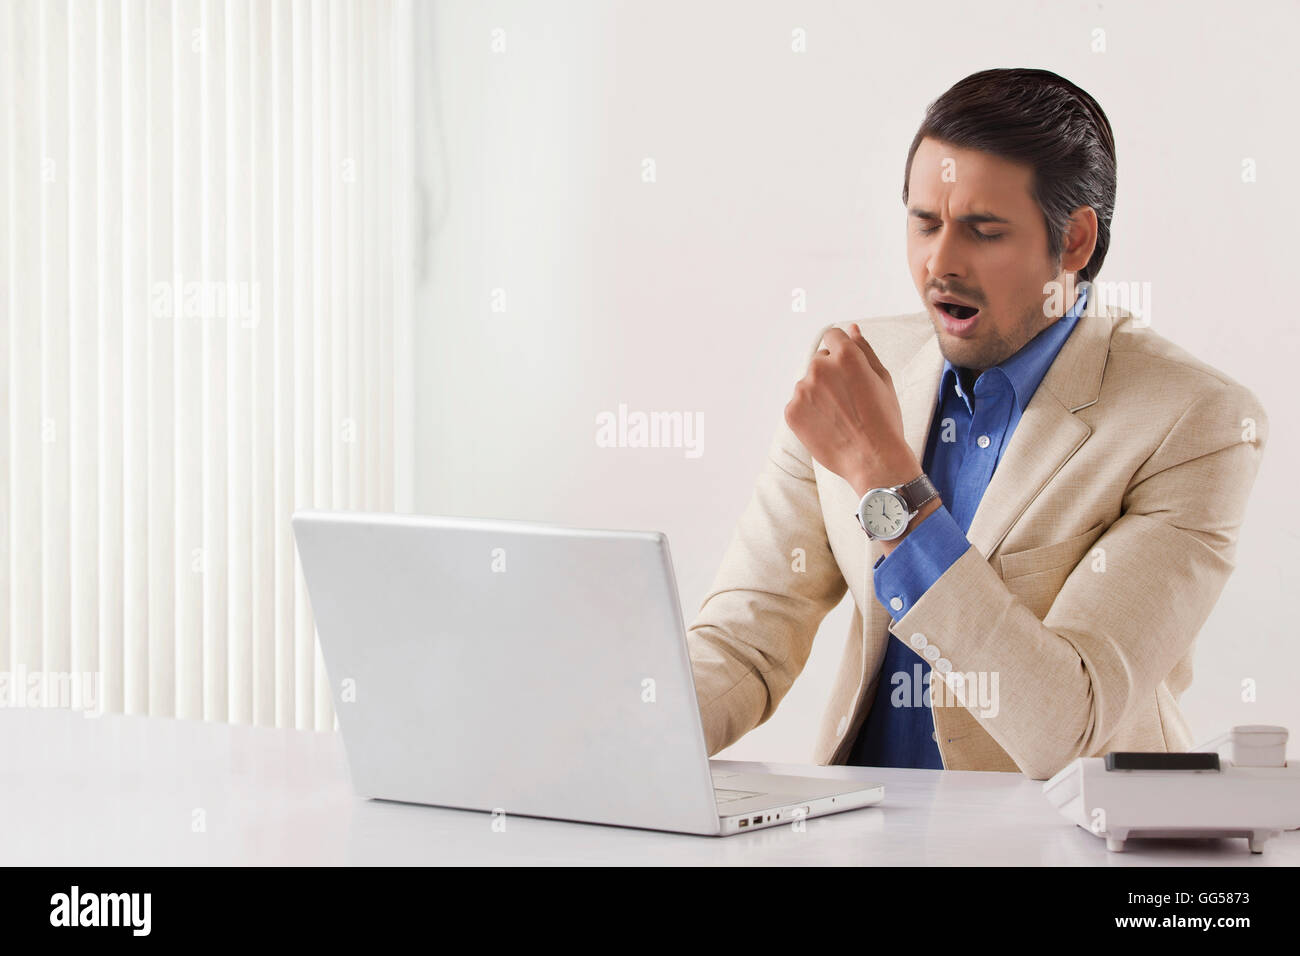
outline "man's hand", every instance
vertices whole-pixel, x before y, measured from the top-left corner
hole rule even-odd
[[[793,397],[785,408],[785,420],[798,439],[818,462],[850,483],[860,497],[872,488],[897,485],[919,476],[923,470],[904,438],[901,410],[891,378],[856,324],[852,323],[850,335],[837,328],[828,329],[805,377],[796,384]]]

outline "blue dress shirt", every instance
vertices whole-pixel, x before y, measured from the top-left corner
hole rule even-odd
[[[911,530],[891,553],[880,558],[873,567],[875,596],[897,622],[971,544],[965,536],[979,503],[1029,401],[1086,307],[1087,283],[1083,284],[1073,307],[1001,364],[986,370],[971,383],[974,372],[945,361],[922,468],[939,490],[942,505]],[[930,662],[901,640],[891,635],[871,710],[845,761],[850,765],[942,769],[929,695]]]

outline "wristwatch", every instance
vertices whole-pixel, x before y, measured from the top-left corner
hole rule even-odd
[[[893,540],[903,535],[911,520],[925,503],[938,496],[939,492],[927,475],[923,473],[918,477],[906,483],[891,487],[870,489],[862,498],[856,516],[870,540]]]

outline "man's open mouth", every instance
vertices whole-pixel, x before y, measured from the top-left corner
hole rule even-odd
[[[947,302],[939,301],[935,303],[937,307],[948,315],[958,320],[965,320],[974,316],[979,312],[978,308]]]

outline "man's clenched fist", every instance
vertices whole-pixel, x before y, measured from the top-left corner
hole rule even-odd
[[[921,475],[921,466],[904,439],[901,411],[892,379],[855,323],[850,324],[850,334],[836,327],[828,330],[803,379],[796,384],[792,398],[785,408],[785,421],[815,460],[850,483],[860,496],[872,487],[893,486]]]

